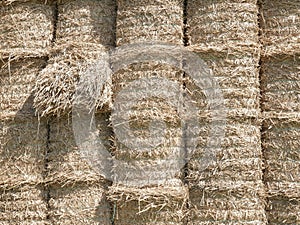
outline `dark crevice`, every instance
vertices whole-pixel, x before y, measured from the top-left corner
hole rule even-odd
[[[188,176],[189,176],[188,163],[188,154],[187,137],[187,129],[186,124],[184,124],[183,129],[183,143],[184,149],[185,165],[183,169],[183,181],[186,186],[189,187]],[[188,0],[184,0],[183,3],[183,45],[185,46],[189,46],[188,27],[187,12]],[[187,218],[186,216],[182,224],[186,225],[189,223],[188,218],[189,207],[190,209],[189,200],[189,196],[188,198],[185,207],[187,211]],[[183,96],[185,99],[186,91],[186,84],[185,80],[187,76],[187,74],[183,71]],[[184,68],[187,61],[183,60],[182,63],[182,68]],[[187,110],[185,105],[182,106]]]
[[[263,2],[265,0],[258,0],[258,4],[257,2],[259,12],[258,15],[258,23],[259,29],[258,33],[259,41],[261,45],[261,50],[259,62],[259,68],[258,66],[259,71],[260,91],[260,108],[263,113],[264,94],[263,75],[264,66],[263,59],[263,39],[262,41],[263,33],[263,12],[262,14]],[[266,130],[266,129],[262,123],[261,130],[261,143],[263,168],[262,171],[262,179],[265,189],[267,188],[266,182],[267,184],[266,177],[267,170],[266,165],[266,154],[265,149],[263,144],[264,142],[264,138]],[[266,204],[265,207],[265,211],[267,219],[267,224],[270,224],[270,221],[268,221],[268,207],[269,203],[268,196],[266,196],[265,199]],[[267,194],[267,190],[265,190],[266,192]]]
[[[53,29],[52,36],[52,40],[51,40],[53,44],[56,40],[57,35],[57,31],[58,15],[58,2],[56,1],[54,2],[53,17]]]
[[[47,120],[46,129],[47,129],[46,146],[44,154],[45,155],[44,168],[44,172],[43,176],[44,180],[46,180],[48,171],[48,166],[49,162],[48,157],[49,151],[50,137],[51,129],[50,122],[51,121]],[[50,217],[49,215],[50,209],[49,200],[50,202],[50,190],[46,183],[44,186],[44,192],[45,194],[44,199],[46,204],[47,210],[46,220],[49,221]]]

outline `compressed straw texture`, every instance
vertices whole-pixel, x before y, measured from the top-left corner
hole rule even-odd
[[[300,203],[299,199],[293,198],[278,197],[274,197],[269,199],[269,205],[267,209],[269,213],[268,218],[269,224],[275,224],[273,225],[281,224],[285,224],[289,225],[298,224],[300,223]]]
[[[26,59],[8,59],[0,61],[0,114],[3,118],[3,116],[13,115],[17,113],[28,114],[34,114],[33,103],[32,89],[35,83],[38,72],[45,66],[45,60],[42,58],[28,58]]]
[[[139,42],[152,41],[160,41],[182,45],[183,43],[183,0],[153,0],[149,1],[143,0],[142,1],[138,0],[131,1],[123,0],[118,0],[117,24],[116,31],[116,40],[117,46]]]
[[[23,56],[29,56],[34,57],[47,55],[47,51],[50,46],[53,34],[54,26],[54,11],[53,4],[50,3],[46,4],[44,0],[25,1],[5,1],[0,2],[0,57],[6,57],[10,55]]]
[[[40,121],[36,118],[26,118],[17,116],[13,118],[5,118],[1,117],[0,122],[0,187],[10,187],[10,188],[26,184],[37,184],[43,181],[44,161],[47,137],[47,131],[45,123],[46,122]]]
[[[76,183],[76,185],[69,185],[65,186],[53,185],[50,186],[49,197],[49,220],[51,224],[60,225],[71,224],[82,225],[89,224],[94,225],[98,224],[109,225],[111,224],[111,214],[110,216],[111,209],[109,204],[105,197],[105,189],[106,185],[100,182],[98,183]]]
[[[109,191],[109,199],[114,203],[113,220],[116,225],[138,224],[143,225],[163,225],[184,224],[184,219],[186,211],[186,201],[188,192],[186,188],[182,187],[154,187],[138,188],[122,186],[112,186]]]
[[[116,4],[114,0],[104,0],[100,1],[96,0],[58,0],[58,17],[56,35],[56,45],[68,45],[75,42],[78,45],[98,44],[104,47],[109,47],[114,45],[115,39],[114,33],[115,33],[114,27],[116,10]]]
[[[34,100],[34,106],[39,114],[43,116],[50,115],[58,115],[70,113],[74,102],[76,90],[76,86],[79,82],[81,77],[85,75],[88,68],[93,67],[96,62],[105,54],[101,47],[93,46],[96,48],[84,47],[79,47],[78,45],[65,48],[49,59],[47,66],[39,73],[33,91],[35,95]],[[103,104],[110,103],[109,95],[105,95],[101,100]]]
[[[212,49],[217,51],[221,51],[225,49],[246,49],[250,46],[254,47],[258,47],[258,31],[257,20],[258,8],[255,0],[210,0],[206,1],[196,0],[192,0],[188,2],[187,16],[189,40],[190,44],[195,48],[206,49],[204,50]]]
[[[261,81],[262,87],[262,107],[263,111],[269,115],[280,117],[280,114],[296,114],[300,112],[300,106],[299,102],[300,96],[300,54],[289,55],[283,53],[278,55],[273,55],[269,57],[264,57],[263,61]]]
[[[265,55],[271,55],[277,53],[295,53],[299,52],[300,46],[300,31],[299,33],[300,25],[300,6],[298,1],[291,0],[285,1],[275,0],[264,0],[262,6],[262,14],[263,18],[262,23],[263,30],[262,35],[262,40],[264,45]]]
[[[12,189],[4,189],[0,188],[0,224],[5,225],[43,225],[47,224],[47,206],[45,200],[45,193],[42,187],[36,186],[26,185]]]
[[[82,182],[86,183],[99,181],[103,179],[100,172],[93,168],[87,159],[83,158],[82,156],[81,150],[75,140],[74,133],[75,132],[72,127],[72,118],[64,117],[54,118],[50,123],[50,134],[48,146],[49,149],[47,155],[47,182],[55,184],[66,185],[70,185],[74,183]],[[99,138],[108,150],[109,148],[109,141],[111,133],[108,124],[108,114],[104,113],[100,113],[95,116],[98,130],[99,128]]]
[[[264,121],[264,129],[263,142],[264,152],[266,163],[265,181],[269,196],[268,203],[269,201],[269,206],[268,216],[272,222],[272,224],[282,224],[283,222],[286,224],[298,224],[300,220],[299,213],[300,185],[299,179],[300,175],[299,166],[300,162],[299,145],[299,135],[300,125],[299,118],[293,116],[289,117],[281,118],[269,118]]]

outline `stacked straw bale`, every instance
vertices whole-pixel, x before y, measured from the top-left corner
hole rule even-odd
[[[268,193],[268,219],[271,224],[300,224],[299,203],[300,198],[299,171],[299,166],[300,162],[299,153],[299,145],[300,109],[299,105],[300,81],[300,62],[299,39],[300,35],[299,28],[299,2],[295,1],[273,1],[267,0],[262,3],[263,27],[262,38],[264,45],[264,54],[262,58],[262,73],[261,78],[262,86],[262,109],[264,114],[263,133],[262,139],[263,143],[266,168],[265,173],[265,181]]]
[[[50,0],[50,2],[46,4],[44,3],[48,1],[41,0],[23,1],[5,0],[0,2],[0,57],[6,57],[10,55],[25,56],[31,56],[35,57],[47,55],[48,49],[50,46],[53,34],[54,24],[53,26],[54,18],[54,7]]]
[[[193,0],[188,2],[187,18],[190,47],[210,68],[222,92],[227,115],[224,131],[225,136],[218,146],[211,146],[210,151],[217,151],[217,161],[205,169],[201,168],[201,159],[208,140],[209,130],[210,110],[205,114],[203,109],[206,105],[199,104],[199,120],[203,125],[200,132],[201,137],[196,150],[188,164],[188,178],[190,189],[189,193],[190,203],[190,212],[188,224],[266,224],[264,189],[262,178],[263,174],[262,155],[260,137],[261,122],[259,118],[260,114],[260,104],[259,73],[258,69],[260,52],[258,41],[258,8],[255,0],[242,1],[236,0],[221,1],[217,0],[202,1],[198,0]],[[205,103],[205,96],[197,94],[197,89],[191,80],[186,78],[186,88],[196,102]]]
[[[129,118],[129,126],[134,135],[133,139],[145,138],[146,142],[154,143],[157,139],[153,141],[149,130],[152,121],[163,121],[166,125],[165,135],[166,141],[152,148],[141,150],[125,144],[122,139],[114,138],[114,165],[113,169],[114,183],[109,189],[109,198],[114,204],[114,225],[133,224],[153,225],[158,224],[183,224],[185,215],[186,203],[188,192],[182,181],[183,174],[179,163],[183,158],[184,153],[182,147],[182,130],[180,118],[176,110],[163,99],[156,97],[139,99],[130,110],[122,112],[122,117]],[[118,6],[116,32],[117,46],[120,46],[148,41],[161,41],[183,45],[183,2],[179,0],[127,1],[118,0]],[[125,105],[133,101],[130,96],[134,91],[123,95],[122,91],[129,87],[132,83],[140,79],[163,78],[176,83],[179,88],[183,88],[183,73],[177,68],[152,62],[132,64],[116,72],[113,76],[113,104],[118,95],[122,95],[121,104]],[[133,141],[128,139],[124,141]]]
[[[43,58],[27,58],[25,59],[16,58],[12,59],[3,59],[0,63],[0,112],[1,116],[13,115],[17,113],[27,114],[32,115],[34,111],[32,105],[33,102],[32,89],[34,86],[38,72],[45,66],[46,62]]]
[[[265,54],[285,53],[292,52],[297,52],[300,46],[300,33],[299,35],[300,23],[299,2],[294,0],[283,1],[277,0],[272,1],[270,0],[263,1],[262,10],[263,21],[262,25],[263,27],[263,32],[262,39],[265,49]]]
[[[98,224],[109,225],[111,224],[111,211],[110,206],[105,197],[105,184],[98,183],[96,184],[81,184],[77,183],[77,184],[73,186],[72,185],[62,187],[57,185],[57,187],[53,186],[51,187],[49,196],[50,198],[49,202],[49,206],[50,210],[49,217],[51,224],[63,225],[66,224],[89,224],[94,225]]]
[[[45,193],[43,188],[38,186],[24,185],[13,189],[5,189],[0,188],[0,224],[5,225],[43,225],[47,224],[47,206],[45,200],[44,202],[45,196],[44,198]]]
[[[46,115],[53,114],[57,115],[69,112],[72,106],[76,86],[82,74],[87,68],[98,60],[104,52],[109,50],[114,44],[115,31],[114,27],[115,19],[115,0],[109,0],[102,1],[92,0],[84,1],[82,0],[64,0],[58,2],[58,16],[57,25],[55,46],[46,68],[40,73],[34,90],[35,94],[34,104],[38,112],[42,115]],[[104,100],[104,104],[108,101]]]
[[[103,178],[100,173],[93,168],[82,156],[79,149],[76,144],[72,127],[71,118],[63,117],[53,119],[50,123],[50,133],[48,146],[47,163],[47,169],[46,182],[48,183],[49,195],[49,220],[54,224],[110,224],[110,208],[109,204],[105,199],[105,190],[108,184]],[[109,147],[110,132],[108,129],[108,117],[107,113],[98,113],[96,117],[97,126],[99,130],[99,137],[108,150]]]
[[[141,0],[143,1],[137,0],[130,1],[124,0],[118,0],[117,24],[116,31],[117,46],[132,43],[148,41],[162,41],[182,45],[183,43],[183,34],[182,30],[183,18],[183,0],[153,0],[149,1]]]

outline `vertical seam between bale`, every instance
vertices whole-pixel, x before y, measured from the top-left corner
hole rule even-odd
[[[47,136],[45,153],[44,170],[44,181],[47,176],[48,168],[49,159],[48,161],[48,158],[50,141],[51,127],[50,122],[48,119],[47,121],[46,127],[47,131]],[[46,220],[49,221],[50,219],[50,203],[49,205],[50,199],[50,188],[44,182],[45,186],[44,184],[45,200],[44,198],[46,205],[47,210],[46,213]]]
[[[53,27],[52,40],[51,40],[53,44],[56,40],[57,32],[58,14],[59,14],[58,11],[58,1],[55,1],[54,4],[53,20]]]
[[[259,41],[261,45],[261,49],[259,59],[259,75],[260,95],[260,108],[262,114],[263,112],[263,91],[264,93],[262,81],[264,63],[263,60],[263,14],[262,9],[264,1],[265,0],[259,0],[257,1],[258,13],[258,27],[259,25],[258,35]],[[265,150],[263,144],[265,130],[266,130],[263,125],[263,121],[262,119],[261,130],[260,128],[261,134],[261,140],[262,160],[263,164],[262,173],[262,181],[264,185],[265,193],[267,193],[266,186],[267,188],[266,181],[266,159],[265,154],[266,156]],[[270,224],[270,221],[268,219],[268,204],[269,206],[268,196],[266,195],[264,199],[265,201],[265,206],[264,210],[266,215],[267,223],[268,224]]]

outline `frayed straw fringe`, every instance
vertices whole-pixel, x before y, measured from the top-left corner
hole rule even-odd
[[[33,91],[35,95],[34,100],[34,106],[39,114],[42,116],[51,115],[57,115],[57,116],[70,113],[74,102],[75,94],[77,85],[82,77],[85,75],[87,69],[95,64],[104,53],[104,49],[97,45],[87,44],[86,47],[75,45],[77,46],[67,46],[59,51],[59,53],[50,58],[47,66],[39,74]],[[110,103],[110,98],[109,83],[104,90],[103,90],[99,105],[102,106]]]
[[[84,45],[88,43],[98,44],[109,48],[114,45],[115,39],[114,35],[115,31],[114,26],[116,14],[116,4],[114,0],[103,0],[99,1],[95,0],[58,0],[58,18],[56,34],[56,45],[59,47],[67,44],[74,43],[78,45]]]
[[[47,205],[43,198],[45,194],[43,188],[36,186],[24,185],[21,187],[9,190],[0,188],[0,224],[7,225],[43,225],[47,224]]]
[[[83,159],[79,148],[75,141],[74,134],[75,131],[72,128],[72,118],[62,117],[58,118],[54,118],[50,123],[51,130],[49,140],[49,151],[47,157],[48,171],[45,182],[52,184],[69,185],[76,182],[93,183],[104,179],[98,171],[89,164],[88,159]],[[110,145],[109,141],[111,133],[108,123],[108,114],[104,113],[97,114],[95,119],[96,125],[99,130],[99,137],[100,139],[107,149],[109,149]]]
[[[186,207],[188,191],[185,186],[170,187],[162,186],[139,188],[137,188],[119,185],[114,185],[109,188],[109,200],[115,203],[114,224],[119,225],[135,224],[146,225],[160,225],[183,224],[183,219],[186,214]]]
[[[49,216],[49,220],[51,224],[63,225],[68,224],[73,224],[80,225],[78,224],[100,225],[111,225],[111,209],[109,204],[105,197],[105,193],[106,185],[99,182],[90,184],[84,183],[73,183],[72,185],[68,186],[51,185],[49,195],[49,209],[50,207]]]
[[[34,57],[47,56],[52,39],[54,27],[54,9],[52,3],[45,4],[45,0],[35,1],[5,1],[0,3],[0,58],[6,58],[11,56]]]
[[[262,23],[263,28],[262,37],[262,41],[264,45],[264,55],[283,54],[290,54],[299,53],[300,47],[300,12],[299,14],[300,3],[299,1],[289,0],[285,1],[275,0],[264,0],[262,7],[262,14],[263,18]]]
[[[44,67],[46,63],[45,59],[41,58],[35,58],[19,59],[13,58],[0,61],[0,116],[2,117],[8,115],[19,114],[34,115],[33,100],[33,96],[32,89],[35,84],[37,75],[40,70]]]
[[[249,0],[245,1],[239,0],[227,0],[223,1],[217,0],[210,0],[206,1],[196,0],[190,0],[188,4],[187,16],[189,40],[191,46],[195,49],[221,51],[228,49],[232,49],[248,51],[251,48],[255,48],[259,47],[258,40],[258,26],[257,22],[258,8],[255,0]]]
[[[116,31],[117,46],[133,43],[148,41],[162,41],[182,45],[183,43],[183,0],[151,0],[153,1],[139,0],[130,1],[122,0],[118,0],[117,26]]]
[[[44,164],[47,136],[47,130],[45,122],[40,121],[36,118],[29,118],[25,119],[24,117],[18,118],[17,116],[13,118],[1,118],[0,123],[0,172],[1,170],[0,179],[0,188],[17,187],[27,184],[37,184],[43,182]]]

